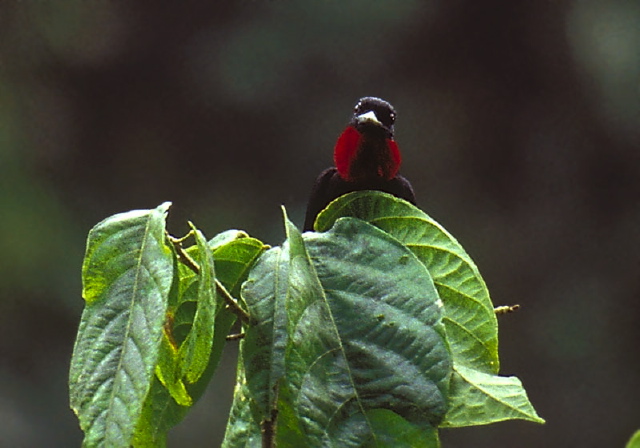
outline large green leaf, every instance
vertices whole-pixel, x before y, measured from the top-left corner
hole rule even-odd
[[[333,446],[340,447],[397,446],[390,436],[404,432],[403,446],[423,446],[425,439],[437,447],[437,435],[434,429],[446,412],[451,363],[443,332],[441,303],[428,271],[411,252],[387,234],[360,220],[340,220],[331,232],[320,234],[307,233],[303,236],[287,221],[287,240],[283,246],[264,253],[243,287],[243,296],[252,316],[258,323],[248,327],[241,348],[246,383],[237,385],[232,415],[226,434],[227,446],[257,446],[259,438],[257,422],[275,423],[273,409],[277,409],[277,446]]]
[[[489,374],[462,366],[455,366],[451,382],[450,395],[450,401],[451,407],[442,426],[457,427],[488,424],[511,419],[522,419],[544,424],[544,420],[540,418],[531,404],[519,379],[515,377],[507,377]]]
[[[144,420],[139,426],[136,436],[135,447],[154,447],[165,446],[167,432],[184,418],[191,406],[200,398],[209,382],[219,362],[225,343],[225,339],[237,317],[226,306],[220,295],[217,295],[214,336],[206,370],[194,384],[184,383],[185,391],[169,390],[156,377],[145,405],[143,415]],[[213,255],[216,276],[228,291],[237,293],[249,270],[265,247],[259,240],[248,237],[246,233],[239,231],[229,231],[219,234],[207,243],[209,250],[203,250],[202,241],[186,251],[202,266],[202,252]],[[180,292],[176,301],[177,308],[174,321],[174,344],[184,341],[192,330],[192,324],[195,318],[197,307],[196,303],[200,287],[199,276],[182,264],[180,268]],[[177,373],[179,363],[177,350],[174,350],[173,366],[165,366],[167,370],[174,368]],[[184,392],[190,401],[190,405],[181,405]],[[182,384],[181,378],[177,378],[176,387]]]
[[[339,217],[350,216],[364,220],[387,232],[410,249],[424,263],[432,277],[445,307],[444,321],[448,340],[456,364],[468,366],[487,373],[497,373],[499,368],[497,322],[487,288],[475,264],[456,239],[439,224],[425,213],[408,202],[388,194],[376,191],[361,191],[345,195],[332,202],[317,218],[315,228],[319,231],[327,231]]]
[[[165,217],[170,204],[166,203],[155,209],[136,211],[115,215],[101,222],[90,231],[82,270],[83,296],[86,301],[70,367],[70,403],[78,418],[85,435],[84,446],[129,447],[146,397],[153,379],[174,267],[171,250],[165,243]]]
[[[331,231],[324,233],[306,233],[304,241],[315,270],[325,293],[332,323],[336,328],[344,359],[337,359],[324,353],[309,366],[300,385],[299,399],[302,421],[308,426],[307,431],[321,432],[322,440],[336,440],[335,434],[342,434],[347,438],[338,440],[337,446],[354,446],[354,435],[363,443],[370,437],[375,440],[378,429],[369,421],[372,430],[362,430],[362,423],[343,433],[341,425],[350,426],[363,410],[388,409],[419,426],[437,426],[447,408],[448,387],[451,370],[451,359],[446,345],[442,323],[442,305],[429,273],[412,253],[387,234],[360,220],[346,218],[338,221]],[[305,344],[316,339],[312,331],[300,332],[305,328],[312,329],[317,323],[308,321],[306,312],[297,324],[295,343]],[[331,382],[323,385],[328,371]],[[340,394],[333,389],[338,385]]]
[[[223,447],[260,447],[262,443],[261,426],[275,424],[272,420],[272,412],[278,405],[279,386],[284,374],[285,351],[288,340],[286,304],[290,286],[290,261],[289,246],[286,242],[282,248],[276,247],[264,253],[251,271],[242,289],[242,295],[254,323],[246,327],[245,336],[241,343],[236,385],[232,408],[224,439]],[[295,446],[294,439],[290,438],[289,443],[282,446]]]

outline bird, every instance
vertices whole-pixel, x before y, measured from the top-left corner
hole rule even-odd
[[[359,99],[355,106],[350,120],[347,126],[337,139],[334,149],[334,166],[326,169],[316,179],[310,195],[305,216],[304,231],[312,231],[314,222],[317,216],[331,201],[349,192],[365,190],[376,190],[389,193],[416,205],[415,195],[410,182],[398,173],[401,162],[401,155],[398,145],[394,139],[394,125],[397,115],[395,108],[388,102],[376,97],[364,97]]]

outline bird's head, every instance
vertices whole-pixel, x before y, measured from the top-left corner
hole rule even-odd
[[[394,129],[393,127],[397,114],[393,106],[389,103],[379,98],[373,97],[364,97],[359,100],[355,106],[353,115],[350,124],[352,126],[362,133],[373,132],[383,132],[386,138],[393,138]]]
[[[395,177],[399,169],[401,158],[398,147],[394,140],[394,125],[397,113],[391,104],[379,98],[373,97],[362,97],[356,104],[349,124],[337,140],[334,152],[334,159],[338,172],[343,179],[350,181],[379,178],[390,179]]]

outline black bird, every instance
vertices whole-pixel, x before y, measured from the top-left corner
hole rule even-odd
[[[397,113],[391,104],[379,98],[373,97],[364,97],[359,100],[355,106],[353,115],[347,127],[338,138],[334,150],[334,159],[335,167],[330,167],[321,173],[314,184],[307,207],[304,230],[313,230],[313,224],[318,214],[322,210],[332,201],[340,196],[350,192],[364,190],[379,190],[416,204],[414,193],[410,182],[398,173],[401,162],[401,155],[397,144],[394,140],[394,124]]]

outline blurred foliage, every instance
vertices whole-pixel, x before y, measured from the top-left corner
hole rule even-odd
[[[0,3],[0,277],[2,327],[5,335],[0,344],[0,413],[5,424],[0,434],[1,446],[78,446],[80,434],[66,400],[66,376],[80,309],[80,266],[87,230],[109,214],[174,201],[173,222],[197,221],[207,234],[239,227],[270,243],[283,240],[278,206],[285,202],[293,220],[300,224],[308,192],[317,173],[331,163],[331,149],[358,96],[379,95],[398,108],[397,139],[404,156],[403,174],[412,180],[421,207],[455,233],[481,267],[497,303],[521,303],[521,312],[501,318],[503,373],[518,372],[548,423],[543,428],[514,423],[444,434],[444,446],[539,446],[551,440],[558,446],[621,446],[637,426],[640,366],[633,343],[639,338],[640,254],[640,52],[640,9],[634,0],[531,2],[354,1],[350,2],[259,1],[162,3],[87,1],[54,2],[27,0]],[[221,418],[191,416],[173,437],[184,446],[210,446],[208,439],[220,440],[228,409],[215,404]],[[233,372],[227,366],[209,396],[230,401]]]

